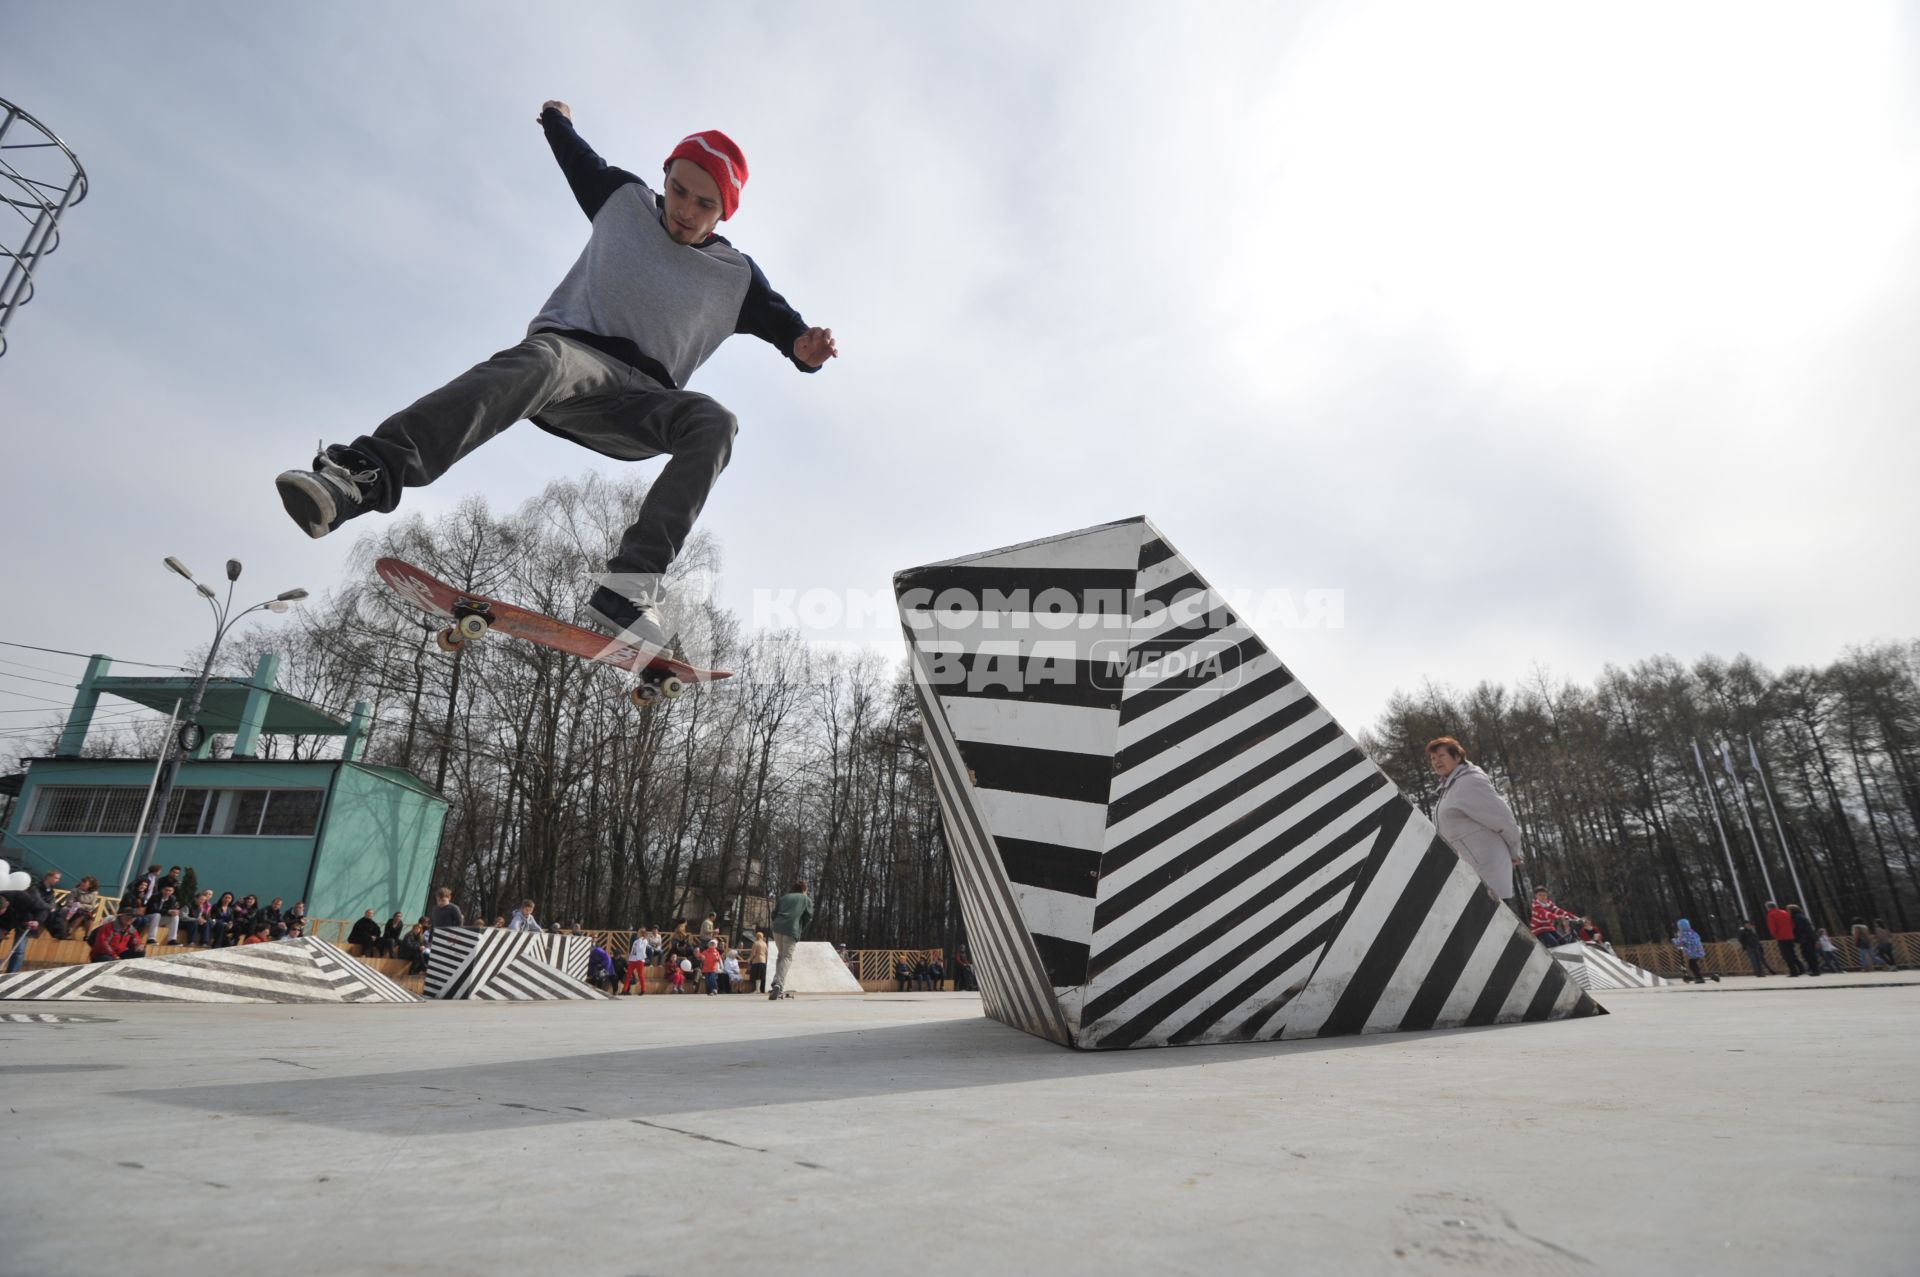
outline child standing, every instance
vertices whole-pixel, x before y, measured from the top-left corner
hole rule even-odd
[[[1688,978],[1689,982],[1704,983],[1709,979],[1717,983],[1720,977],[1703,973],[1701,962],[1705,957],[1704,944],[1699,934],[1690,927],[1689,919],[1680,919],[1677,925],[1677,930],[1672,942],[1680,949],[1692,974]]]
[[[652,951],[647,932],[643,930],[635,935],[628,957],[624,984],[626,993],[633,994],[634,983],[638,980],[640,996],[645,994],[645,969],[652,955]]]

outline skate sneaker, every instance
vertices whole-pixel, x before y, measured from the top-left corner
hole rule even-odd
[[[381,476],[378,464],[365,453],[346,445],[321,445],[310,469],[284,471],[275,481],[287,514],[312,538],[322,538],[343,523],[373,507],[369,503],[378,490]]]
[[[657,593],[643,593],[637,597],[630,597],[602,584],[596,589],[587,602],[588,617],[596,627],[616,640],[639,649],[651,656],[673,657],[672,637],[667,634]]]

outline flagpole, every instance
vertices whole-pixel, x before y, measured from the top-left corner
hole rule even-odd
[[[1789,851],[1783,828],[1771,790],[1751,735],[1747,739],[1751,764],[1761,781],[1781,850],[1793,880],[1796,896],[1804,908],[1809,907],[1797,873],[1795,862]]]
[[[1751,920],[1752,915],[1746,902],[1725,832],[1720,817],[1714,790],[1704,764],[1697,740],[1692,742],[1695,759],[1707,791],[1710,809],[1726,858],[1732,883],[1743,921]]]
[[[1776,900],[1764,860],[1764,854],[1757,836],[1757,832],[1751,818],[1749,793],[1743,780],[1739,778],[1732,762],[1730,748],[1724,739],[1720,744],[1720,754],[1723,767],[1742,798],[1741,813],[1762,872],[1763,881],[1769,897]]]
[[[146,835],[146,826],[157,786],[174,739],[173,729],[181,708],[182,700],[177,698],[170,715],[165,733],[162,738],[154,774],[148,787],[136,828],[134,840],[125,857],[118,892],[123,899],[132,877],[136,856]],[[158,818],[164,822],[165,812]]]

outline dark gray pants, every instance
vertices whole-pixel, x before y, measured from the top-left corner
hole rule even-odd
[[[464,456],[520,420],[532,419],[542,428],[621,461],[671,456],[649,488],[635,521],[606,565],[611,573],[662,574],[678,554],[711,489],[728,462],[737,425],[735,416],[709,396],[669,388],[629,365],[556,333],[538,333],[495,355],[397,413],[352,445],[378,461],[385,479],[371,506],[386,513],[398,507],[402,488],[429,485]]]

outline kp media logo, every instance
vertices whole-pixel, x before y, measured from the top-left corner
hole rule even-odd
[[[1143,689],[1228,691],[1239,684],[1246,659],[1262,650],[1210,589],[1192,586],[1164,600],[1120,590],[1071,592],[1054,588],[1024,600],[1020,591],[997,592],[991,603],[956,590],[902,596],[902,614],[913,637],[929,684],[963,694],[1066,701],[1113,707],[1124,693]]]

